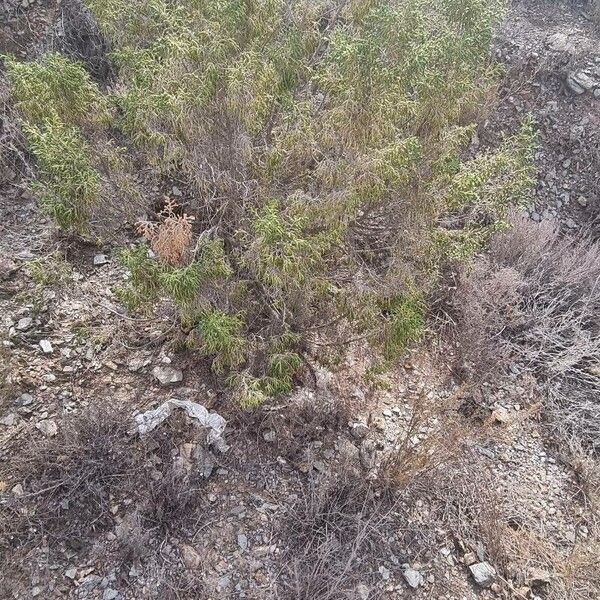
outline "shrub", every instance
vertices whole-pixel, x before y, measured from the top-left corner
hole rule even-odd
[[[471,268],[463,267],[454,304],[458,319],[457,333],[462,364],[471,376],[482,381],[513,372],[533,374],[546,391],[548,399],[548,414],[556,426],[577,437],[598,451],[600,436],[600,380],[597,373],[600,360],[600,333],[597,316],[600,305],[600,246],[588,240],[576,241],[568,237],[561,237],[556,226],[549,223],[536,225],[513,213],[509,230],[494,236],[489,252],[477,258]]]
[[[472,130],[468,123],[492,90],[496,70],[489,58],[492,32],[501,10],[500,0],[405,0],[340,3],[332,7],[318,0],[290,4],[282,0],[205,2],[154,0],[89,0],[89,7],[110,47],[115,73],[114,96],[104,98],[76,66],[54,56],[15,70],[41,71],[50,107],[64,86],[67,107],[55,109],[71,142],[78,126],[92,151],[99,146],[85,117],[91,104],[119,107],[108,119],[157,177],[172,174],[185,185],[186,211],[171,205],[141,228],[146,244],[123,252],[123,261],[131,271],[130,283],[119,294],[132,307],[168,297],[176,305],[191,344],[213,357],[215,370],[225,370],[250,403],[290,387],[294,368],[316,337],[337,334],[342,345],[359,333],[382,348],[389,361],[422,336],[427,299],[440,265],[450,256],[470,256],[501,226],[509,204],[520,203],[530,180],[532,127],[529,121],[497,149],[465,162],[459,158]],[[43,109],[28,97],[19,98],[20,83],[16,79],[17,98],[32,119]],[[283,352],[272,350],[278,339],[291,334],[295,340]],[[101,169],[102,193],[115,174]],[[58,203],[58,207],[85,205],[87,198]],[[215,333],[218,347],[203,338],[211,332]],[[81,173],[82,164],[67,169]],[[71,102],[73,89],[82,92]]]
[[[41,177],[33,188],[39,192],[43,208],[64,228],[86,226],[87,208],[98,200],[100,187],[100,176],[91,163],[91,150],[77,128],[64,125],[59,122],[52,123],[48,121],[44,127],[25,125],[24,130],[31,150],[37,159]]]
[[[47,121],[79,126],[96,121],[108,120],[109,114],[106,99],[100,92],[97,85],[91,81],[88,73],[82,65],[56,53],[49,53],[36,62],[20,62],[12,57],[4,57],[8,78],[12,85],[16,106],[26,122],[33,126],[42,127]]]

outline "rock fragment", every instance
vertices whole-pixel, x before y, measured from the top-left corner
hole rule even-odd
[[[152,372],[153,376],[159,381],[161,385],[166,386],[170,386],[175,385],[183,380],[183,373],[181,370],[174,368],[170,366],[156,366]]]
[[[487,588],[493,584],[496,578],[496,572],[492,565],[486,561],[484,561],[469,566],[470,571],[476,584],[480,587]]]

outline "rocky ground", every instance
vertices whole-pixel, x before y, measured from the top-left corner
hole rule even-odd
[[[113,289],[126,276],[111,255],[111,247],[99,248],[60,236],[39,212],[34,197],[26,190],[26,159],[16,137],[9,137],[9,112],[5,112],[1,134],[14,145],[2,171],[0,206],[0,314],[2,330],[0,397],[0,455],[6,464],[17,453],[61,438],[71,417],[108,405],[129,430],[132,452],[139,442],[133,417],[174,397],[202,404],[226,418],[225,450],[199,443],[191,423],[178,419],[169,458],[156,446],[145,444],[144,466],[151,465],[138,485],[151,491],[170,459],[193,476],[199,493],[169,527],[141,531],[135,507],[138,489],[109,497],[110,526],[94,527],[87,543],[50,545],[51,532],[37,531],[40,541],[0,574],[0,598],[140,599],[145,598],[461,598],[594,598],[600,572],[589,565],[598,559],[597,517],[582,484],[581,470],[547,434],[534,388],[526,381],[476,392],[453,380],[451,347],[416,349],[395,372],[368,384],[359,346],[334,374],[315,366],[314,381],[277,405],[251,416],[222,400],[221,388],[199,356],[178,351],[169,317],[131,317],[117,301]],[[514,2],[496,42],[496,56],[506,70],[498,101],[479,128],[474,144],[494,144],[501,131],[511,131],[527,112],[533,114],[539,131],[538,176],[530,214],[532,220],[556,218],[566,230],[598,236],[600,215],[600,36],[583,5],[542,0]],[[34,52],[60,8],[50,0],[5,2],[0,48],[27,55]],[[15,499],[33,494],[26,483],[0,468],[1,512]],[[388,501],[385,492],[368,483],[389,476],[406,492],[402,501]],[[352,540],[330,548],[327,528],[347,531]],[[359,480],[361,502],[340,492]],[[357,543],[366,539],[368,552],[356,562]],[[326,543],[310,547],[316,531]]]

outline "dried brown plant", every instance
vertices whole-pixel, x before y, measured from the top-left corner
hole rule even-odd
[[[137,223],[137,231],[149,242],[152,249],[160,260],[170,266],[183,266],[189,261],[192,238],[192,224],[195,218],[183,212],[178,212],[179,206],[172,199],[166,199],[163,210],[159,213],[160,223],[144,221]]]

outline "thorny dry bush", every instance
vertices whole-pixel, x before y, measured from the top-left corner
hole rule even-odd
[[[594,451],[600,449],[600,273],[600,246],[585,239],[577,240],[560,236],[557,227],[549,223],[535,224],[522,217],[513,214],[510,229],[493,238],[489,252],[477,258],[471,268],[464,268],[460,277],[454,304],[457,316],[457,336],[462,366],[473,378],[490,381],[499,376],[528,373],[534,376],[547,394],[547,413],[554,426],[570,436],[576,436]]]
[[[176,418],[158,429],[145,439],[137,439],[129,430],[130,424],[113,408],[104,408],[65,418],[56,437],[39,439],[36,435],[9,453],[0,471],[0,479],[5,484],[0,497],[0,546],[3,570],[13,573],[15,581],[26,576],[29,558],[44,548],[53,556],[66,550],[87,554],[94,551],[94,544],[103,540],[103,535],[113,530],[117,533],[114,545],[106,549],[117,562],[127,562],[143,556],[168,533],[181,530],[197,512],[201,505],[201,491],[203,487],[203,473],[183,460],[182,445],[201,441],[189,439],[191,428]]]
[[[83,62],[92,76],[100,82],[105,82],[113,72],[107,56],[110,50],[108,42],[101,32],[93,15],[82,0],[62,0],[59,7],[59,14],[44,48],[45,52],[58,52],[75,61]]]

